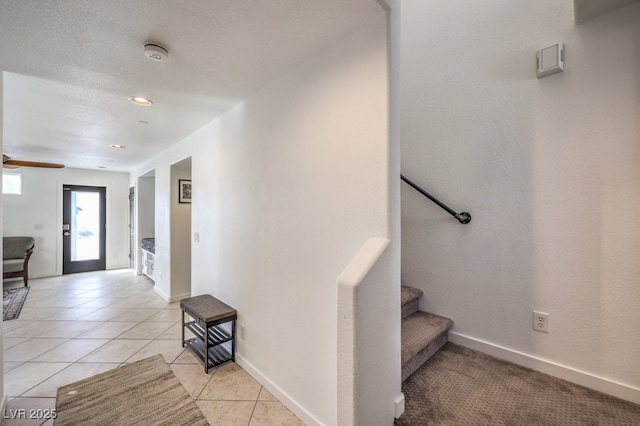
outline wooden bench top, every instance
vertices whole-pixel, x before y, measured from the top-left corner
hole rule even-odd
[[[187,311],[190,315],[195,316],[200,320],[208,324],[233,320],[237,319],[237,314],[236,310],[212,296],[208,294],[182,299],[180,303],[181,308]]]

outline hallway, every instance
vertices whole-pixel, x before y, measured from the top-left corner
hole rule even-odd
[[[154,292],[152,282],[144,276],[135,276],[130,269],[86,273],[31,280],[29,294],[19,319],[3,322],[4,364],[4,388],[9,401],[4,414],[4,425],[28,425],[53,424],[52,420],[37,420],[11,419],[11,414],[25,408],[28,417],[29,409],[54,409],[57,387],[160,353],[211,424],[238,425],[299,425],[303,424],[264,388],[236,364],[225,364],[206,375],[199,361],[181,346],[180,303],[168,304]],[[5,284],[5,288],[21,285],[19,281]]]

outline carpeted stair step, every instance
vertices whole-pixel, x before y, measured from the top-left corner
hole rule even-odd
[[[401,311],[403,319],[411,315],[419,310],[419,298],[423,295],[423,291],[416,288],[405,286],[401,286],[401,300],[402,306]]]
[[[448,332],[454,323],[451,319],[420,311],[418,311],[403,319],[401,328],[402,332],[402,382],[406,379],[440,349],[448,340]]]

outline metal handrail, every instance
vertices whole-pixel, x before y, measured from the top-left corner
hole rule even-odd
[[[467,212],[461,212],[459,213],[450,208],[442,202],[419,186],[401,174],[401,180],[406,183],[439,206],[446,211],[456,219],[462,224],[468,224],[471,220],[471,215]]]

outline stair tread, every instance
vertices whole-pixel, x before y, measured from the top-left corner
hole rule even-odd
[[[402,331],[402,352],[401,356],[403,364],[436,339],[442,334],[452,327],[453,323],[451,319],[421,311],[418,311],[402,320],[401,333]]]
[[[403,305],[421,297],[423,295],[423,291],[419,289],[411,287],[405,286],[401,286],[401,304]]]

